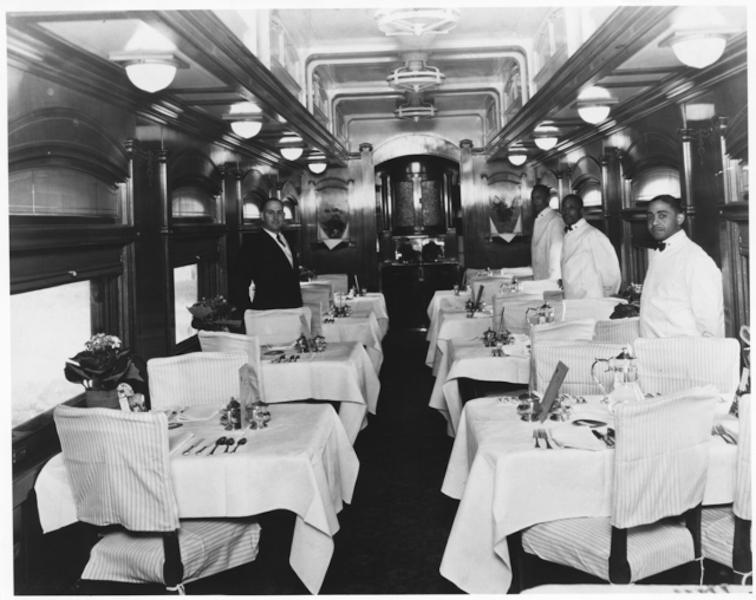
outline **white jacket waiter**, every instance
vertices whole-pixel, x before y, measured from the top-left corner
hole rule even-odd
[[[564,233],[564,223],[559,212],[549,207],[550,194],[547,186],[540,184],[536,184],[531,193],[531,201],[536,217],[534,221],[531,243],[531,263],[535,280],[543,280],[550,279],[557,280],[561,278],[561,256]]]
[[[651,200],[647,208],[647,226],[658,247],[654,252],[644,282],[640,308],[640,332],[642,337],[724,337],[723,289],[721,272],[708,254],[697,244],[690,240],[681,228],[685,215],[678,199],[668,195],[660,195]]]
[[[606,297],[618,292],[621,281],[621,273],[618,258],[613,246],[605,234],[589,224],[583,217],[583,201],[578,195],[570,194],[562,200],[562,216],[566,226],[561,259],[562,283],[565,299],[596,298]]]

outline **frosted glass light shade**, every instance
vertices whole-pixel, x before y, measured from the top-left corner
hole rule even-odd
[[[294,146],[292,147],[284,147],[280,148],[280,152],[282,156],[288,160],[292,161],[296,160],[301,156],[303,152],[303,148]]]
[[[324,172],[327,167],[327,164],[323,162],[313,162],[308,164],[308,167],[311,172],[315,174],[320,174]]]
[[[177,70],[177,66],[173,63],[165,61],[151,61],[149,58],[144,60],[128,64],[124,67],[131,82],[138,88],[149,93],[153,93],[159,91],[168,87],[173,80]]]
[[[605,120],[609,115],[611,108],[617,101],[606,89],[598,86],[592,86],[584,90],[578,95],[577,102],[578,113],[583,120],[592,124],[596,124]]]
[[[549,150],[553,148],[558,142],[558,137],[535,137],[535,142],[538,147],[543,150]]]
[[[262,121],[245,120],[231,121],[231,127],[234,132],[241,137],[249,139],[257,135],[262,129]]]
[[[508,155],[508,159],[511,164],[515,166],[520,166],[524,164],[527,160],[527,154],[524,150],[519,149],[511,151]]]
[[[578,108],[578,112],[581,118],[588,123],[595,124],[602,122],[607,118],[610,112],[610,107],[606,105],[594,105],[590,106],[583,106]]]
[[[724,51],[726,44],[726,38],[723,36],[703,33],[699,35],[693,35],[681,36],[670,43],[677,58],[685,65],[696,68],[703,68],[712,64],[720,58]]]

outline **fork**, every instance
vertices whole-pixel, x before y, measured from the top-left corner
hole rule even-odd
[[[726,443],[731,444],[736,444],[736,440],[734,438],[724,427],[720,422],[715,425],[716,434],[720,436]]]
[[[533,436],[535,440],[535,448],[541,449],[540,448],[539,439],[538,430],[534,430],[533,432]]]
[[[537,430],[538,434],[545,442],[547,449],[552,449],[552,447],[548,438],[548,436],[547,432],[543,429],[539,429],[540,430]]]

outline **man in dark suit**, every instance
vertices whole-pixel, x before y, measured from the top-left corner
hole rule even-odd
[[[233,302],[240,313],[249,308],[257,310],[268,309],[302,307],[302,300],[299,279],[299,267],[297,258],[280,232],[284,222],[283,203],[276,199],[269,199],[262,208],[262,230],[249,236],[240,249]],[[248,291],[251,283],[254,284],[254,296],[250,304]]]

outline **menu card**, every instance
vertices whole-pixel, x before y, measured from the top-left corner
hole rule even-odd
[[[548,418],[550,410],[556,398],[560,388],[564,380],[569,369],[565,364],[559,361],[557,366],[544,395],[541,404],[541,412],[539,416],[540,423],[542,423]]]

